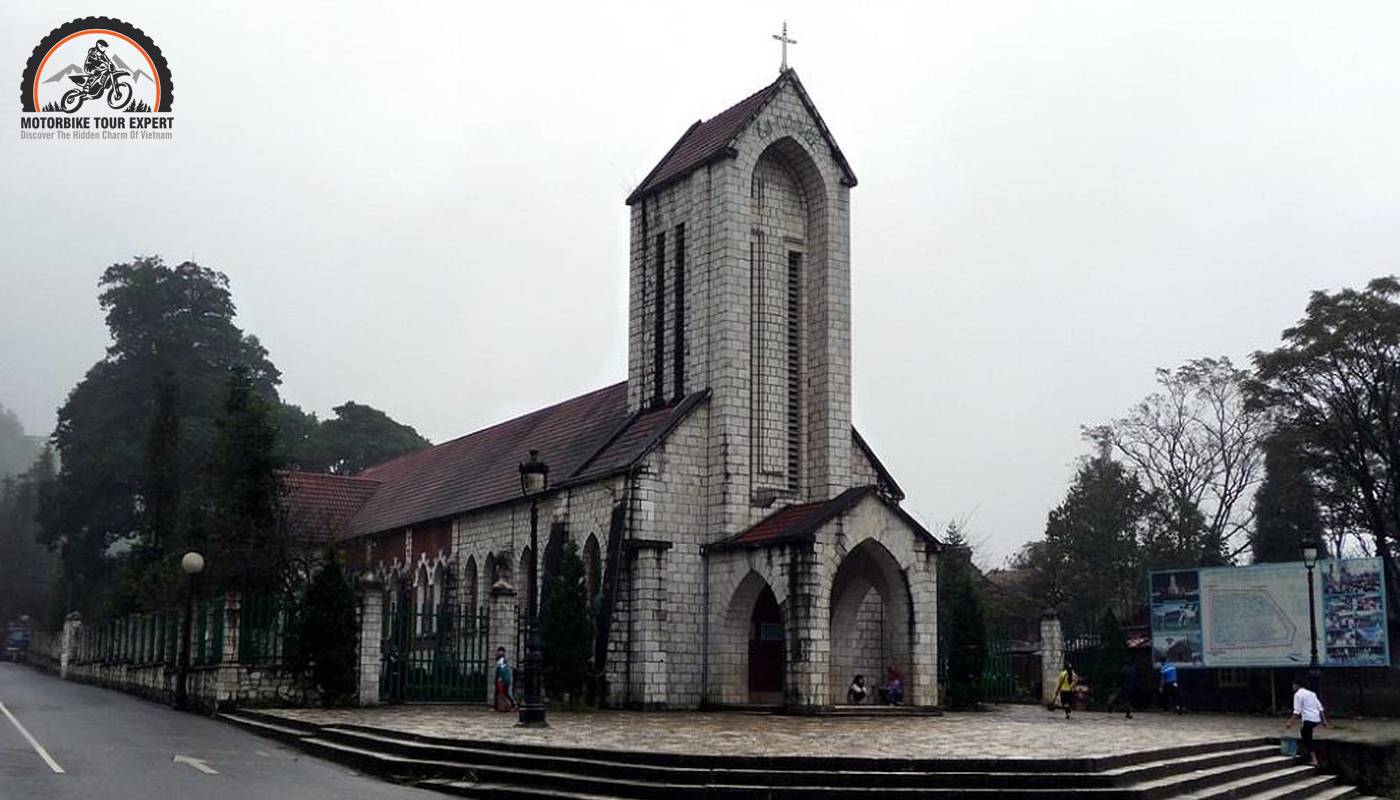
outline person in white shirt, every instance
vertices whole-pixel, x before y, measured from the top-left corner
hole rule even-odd
[[[1313,747],[1313,731],[1320,724],[1324,727],[1330,727],[1325,714],[1325,710],[1316,693],[1305,687],[1303,678],[1297,675],[1292,683],[1294,689],[1292,714],[1285,724],[1286,729],[1291,728],[1295,720],[1301,720],[1301,737],[1299,757],[1306,755],[1314,766],[1318,763]]]

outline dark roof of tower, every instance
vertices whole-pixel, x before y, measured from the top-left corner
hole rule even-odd
[[[853,172],[806,92],[794,70],[787,69],[772,83],[707,120],[701,120],[692,124],[625,201],[629,205],[682,179],[700,167],[719,159],[735,156],[732,144],[738,136],[786,83],[791,83],[830,148],[832,156],[841,168],[846,185],[855,186],[857,182]]]
[[[810,541],[822,526],[852,509],[867,497],[876,497],[907,524],[915,534],[936,550],[941,546],[935,537],[921,524],[876,485],[850,488],[830,500],[790,505],[779,510],[738,534],[713,545],[712,550],[759,547],[797,541]]]

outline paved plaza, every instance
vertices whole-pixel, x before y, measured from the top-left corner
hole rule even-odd
[[[1140,712],[1132,720],[1099,712],[1079,712],[1069,721],[1038,706],[995,706],[984,712],[951,713],[941,716],[803,717],[737,713],[595,711],[591,713],[551,712],[548,731],[515,728],[515,715],[462,706],[402,705],[348,710],[291,709],[268,712],[315,724],[351,723],[425,736],[623,750],[721,755],[883,756],[894,758],[1089,758],[1231,739],[1250,739],[1281,735],[1284,719],[1239,715],[1169,715],[1158,712]],[[1330,729],[1319,731],[1319,737],[1400,741],[1400,720],[1340,720]]]

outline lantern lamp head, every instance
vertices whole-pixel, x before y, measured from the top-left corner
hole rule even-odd
[[[1319,551],[1319,543],[1314,539],[1309,538],[1301,544],[1302,558],[1306,567],[1310,569],[1314,567],[1318,561]]]
[[[538,450],[530,450],[528,459],[519,466],[522,496],[529,497],[539,494],[547,490],[549,468],[539,457]]]

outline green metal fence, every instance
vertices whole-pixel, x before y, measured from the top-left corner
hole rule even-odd
[[[241,603],[239,617],[238,661],[246,666],[279,667],[295,661],[301,607],[300,598],[294,595],[282,595],[247,596]]]
[[[439,609],[415,608],[412,594],[390,595],[385,617],[381,678],[381,697],[390,702],[486,702],[489,677],[489,617],[485,608],[459,610],[448,602]]]
[[[989,702],[1008,702],[1016,699],[1015,675],[1012,654],[1012,642],[1009,636],[1004,634],[995,634],[987,639],[987,654],[981,680],[981,689],[983,700]]]
[[[193,629],[191,661],[192,666],[206,666],[219,663],[222,659],[225,617],[223,597],[197,602]]]

